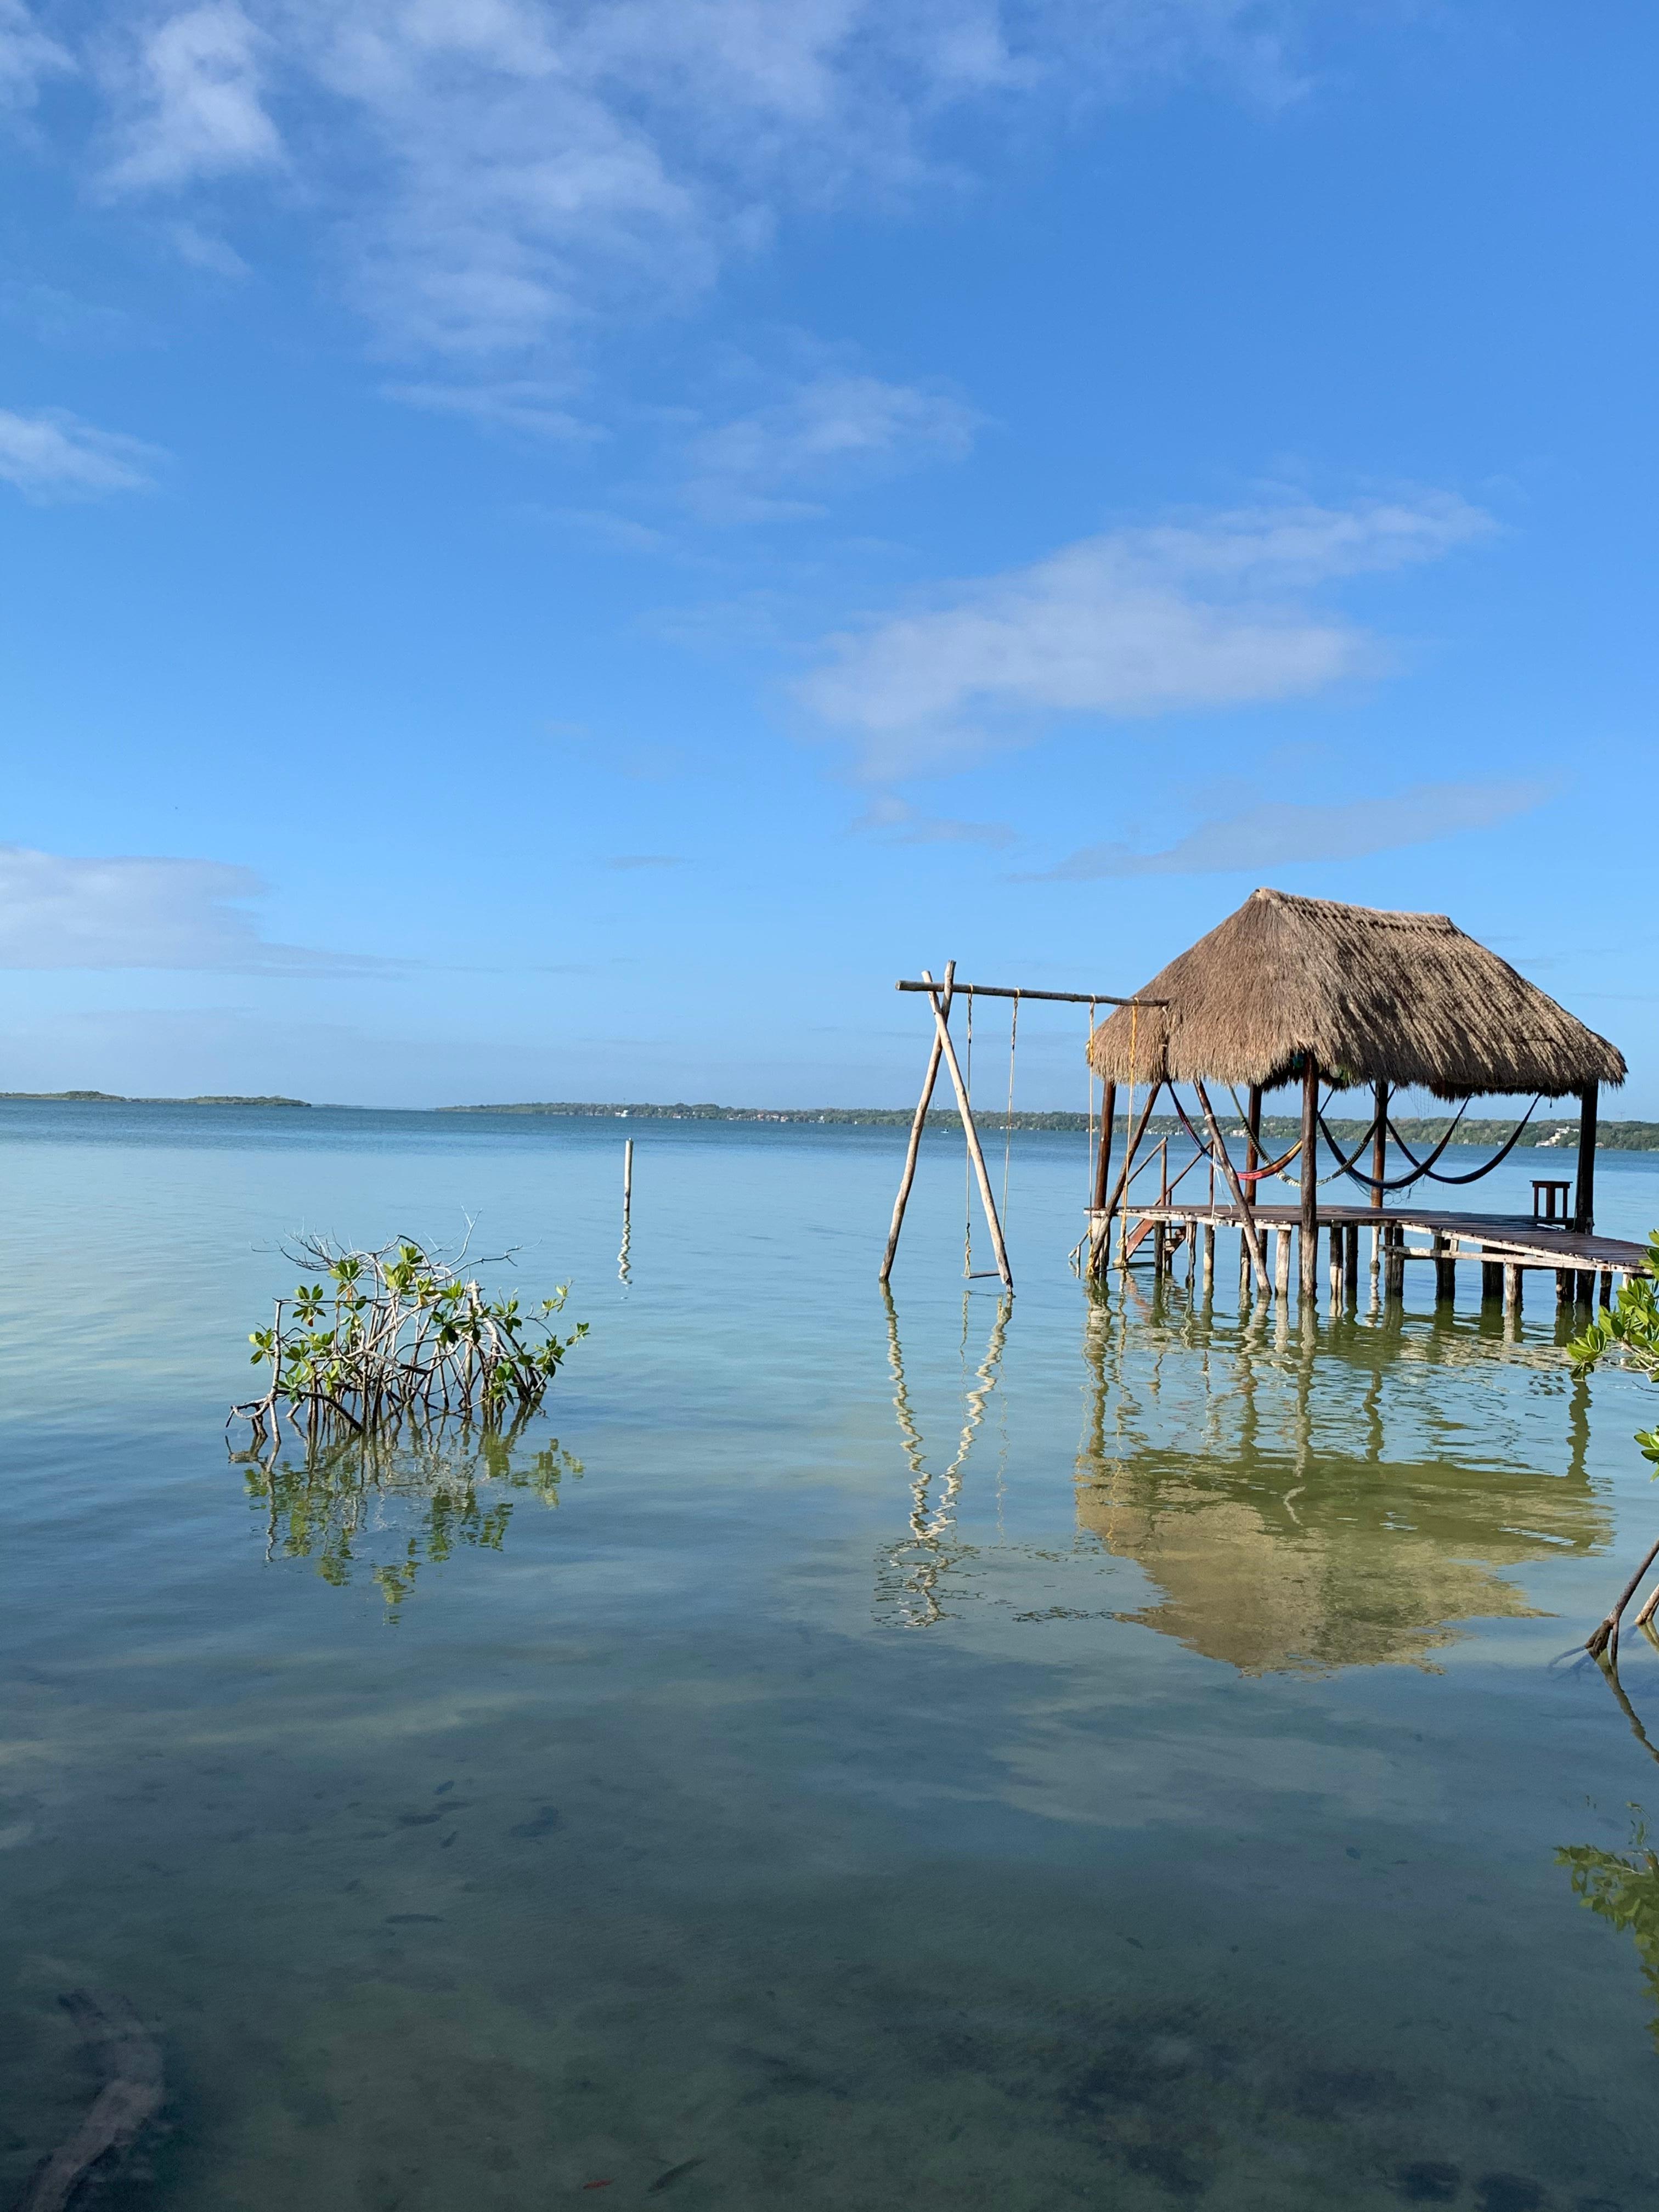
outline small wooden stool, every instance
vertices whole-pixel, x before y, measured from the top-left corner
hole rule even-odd
[[[1570,1182],[1534,1178],[1532,1182],[1533,1200],[1533,1217],[1535,1222],[1565,1228],[1570,1222],[1568,1199],[1571,1186]]]

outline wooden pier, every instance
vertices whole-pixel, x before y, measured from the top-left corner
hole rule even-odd
[[[1319,1207],[1316,1235],[1328,1250],[1331,1306],[1352,1310],[1358,1304],[1361,1230],[1371,1231],[1368,1271],[1380,1273],[1384,1297],[1400,1297],[1407,1261],[1430,1261],[1436,1269],[1436,1304],[1454,1302],[1459,1262],[1481,1267],[1481,1303],[1501,1299],[1506,1312],[1521,1310],[1524,1274],[1541,1269],[1555,1275],[1559,1303],[1610,1302],[1615,1279],[1646,1273],[1650,1254],[1641,1244],[1518,1215],[1490,1215],[1404,1208],[1386,1210],[1361,1206]],[[1317,1268],[1292,1267],[1292,1239],[1304,1232],[1297,1207],[1183,1202],[1172,1195],[1167,1201],[1131,1200],[1116,1210],[1091,1209],[1088,1237],[1098,1267],[1131,1264],[1144,1255],[1160,1273],[1174,1273],[1184,1251],[1189,1279],[1212,1288],[1214,1278],[1216,1230],[1224,1228],[1240,1232],[1241,1280],[1249,1292],[1284,1297]],[[1246,1232],[1246,1212],[1262,1256],[1259,1284]],[[1415,1246],[1405,1241],[1412,1234],[1427,1240]]]

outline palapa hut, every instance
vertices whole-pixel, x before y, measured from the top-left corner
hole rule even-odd
[[[1118,1086],[1148,1086],[1142,1128],[1164,1085],[1192,1084],[1217,1146],[1220,1140],[1204,1085],[1212,1081],[1249,1089],[1252,1158],[1243,1180],[1225,1164],[1238,1207],[1249,1212],[1262,1091],[1297,1082],[1303,1089],[1302,1145],[1305,1158],[1316,1158],[1320,1086],[1371,1085],[1377,1095],[1375,1206],[1381,1206],[1387,1095],[1397,1086],[1419,1086],[1448,1101],[1492,1094],[1577,1095],[1583,1103],[1574,1229],[1592,1229],[1594,1146],[1599,1085],[1622,1084],[1627,1069],[1622,1054],[1443,915],[1384,911],[1259,889],[1232,915],[1170,963],[1092,1032],[1088,1055],[1108,1092],[1095,1206],[1106,1211],[1111,1122]],[[1318,1222],[1316,1176],[1301,1176],[1302,1283],[1312,1295]]]

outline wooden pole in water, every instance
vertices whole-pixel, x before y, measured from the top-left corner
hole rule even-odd
[[[634,1150],[634,1140],[630,1138],[625,1140],[623,1170],[623,1212],[625,1224],[631,1211],[631,1194]]]
[[[1381,1212],[1384,1206],[1387,1170],[1387,1114],[1390,1090],[1386,1079],[1374,1085],[1376,1125],[1372,1147],[1371,1204],[1374,1210]],[[1374,1275],[1379,1270],[1382,1237],[1382,1224],[1372,1228],[1370,1268]]]
[[[945,1018],[939,994],[937,990],[930,995],[936,1024],[936,1035],[952,1081],[997,1263],[997,1270],[1006,1289],[1012,1291],[1012,1273],[989,1176],[971,1110],[970,1101]]]
[[[1108,1080],[1103,1084],[1102,1121],[1096,1159],[1092,1200],[1093,1210],[1097,1215],[1105,1209],[1114,1139],[1116,1099],[1116,1082]],[[1105,1259],[1109,1233],[1109,1224],[1102,1223],[1091,1252],[1091,1273],[1098,1276],[1106,1273]]]
[[[1300,1293],[1303,1299],[1316,1304],[1318,1257],[1317,1170],[1317,1127],[1319,1069],[1313,1054],[1304,1054],[1300,1158]]]
[[[893,1213],[888,1242],[878,1279],[884,1285],[889,1281],[918,1161],[919,1150],[942,1057],[940,1042],[935,1034],[921,1097],[913,1120],[902,1180]],[[951,960],[945,967],[943,991],[943,1005],[947,1020],[951,999],[956,963]]]
[[[1258,1188],[1253,1172],[1260,1166],[1261,1155],[1260,1139],[1262,1098],[1262,1086],[1252,1084],[1248,1091],[1246,1121],[1247,1170],[1251,1171],[1243,1180],[1244,1203],[1253,1219]],[[1267,1285],[1264,1271],[1260,1276],[1257,1286],[1263,1296],[1267,1294]]]
[[[1580,1234],[1589,1234],[1594,1229],[1594,1184],[1600,1085],[1591,1083],[1581,1093],[1580,1133],[1577,1163],[1574,1229]]]

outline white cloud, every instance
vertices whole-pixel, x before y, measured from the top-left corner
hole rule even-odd
[[[852,824],[854,832],[882,834],[884,842],[901,844],[966,843],[1003,848],[1016,842],[1018,833],[1008,824],[926,816],[896,794],[882,794],[874,799],[866,812]]]
[[[456,414],[493,427],[557,442],[591,441],[605,434],[580,420],[559,403],[568,396],[568,386],[544,380],[523,379],[471,385],[423,383],[386,386],[386,397],[431,411]]]
[[[0,477],[36,501],[98,496],[112,492],[148,489],[153,482],[152,469],[163,457],[157,449],[131,438],[96,429],[63,410],[47,410],[30,416],[0,409]]]
[[[1021,742],[1045,720],[1065,715],[1139,716],[1304,696],[1383,664],[1378,641],[1341,616],[1308,610],[1301,595],[1322,582],[1435,557],[1492,527],[1488,519],[1459,500],[1439,496],[1338,509],[1283,507],[1224,513],[1199,521],[1115,532],[1074,544],[1028,568],[951,590],[944,604],[828,641],[826,662],[797,687],[801,702],[825,725],[854,740],[867,773],[885,777],[955,765],[998,743]]]
[[[194,179],[273,167],[283,160],[282,138],[263,104],[264,35],[234,0],[212,0],[150,23],[140,35],[136,53],[125,53],[106,65],[122,116],[121,154],[106,179],[111,188],[127,191],[179,186]]]
[[[952,397],[860,374],[826,374],[810,380],[781,401],[701,434],[690,444],[689,497],[695,508],[714,521],[744,521],[823,512],[819,505],[801,495],[848,477],[867,480],[889,476],[933,459],[959,457],[969,450],[979,417]]]
[[[1073,854],[1036,880],[1089,880],[1141,875],[1261,871],[1279,866],[1346,860],[1490,827],[1534,808],[1548,795],[1545,786],[1527,781],[1426,783],[1389,797],[1325,805],[1270,801],[1202,825],[1164,851],[1142,854],[1121,843],[1099,844]]]
[[[62,856],[9,844],[0,847],[0,969],[211,969],[273,974],[366,970],[392,965],[267,943],[245,904],[265,888],[247,867],[194,859]]]
[[[64,47],[40,30],[24,0],[0,0],[0,107],[25,108],[33,102],[45,77],[70,71],[75,64]]]
[[[301,188],[289,204],[325,213],[349,294],[395,346],[474,357],[580,337],[596,317],[624,309],[655,313],[696,295],[731,256],[753,251],[785,208],[867,202],[956,172],[935,149],[963,107],[1058,113],[1183,71],[1224,72],[1250,96],[1281,100],[1297,89],[1279,27],[1299,12],[1288,0],[244,0],[159,9],[152,1],[135,50],[99,46],[118,140],[108,180],[118,191],[169,189],[282,165]]]

